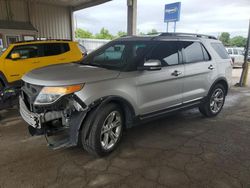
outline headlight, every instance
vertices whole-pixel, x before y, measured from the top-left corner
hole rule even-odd
[[[55,102],[60,98],[65,95],[67,95],[78,91],[82,89],[84,85],[85,84],[81,84],[77,85],[68,86],[56,87],[44,87],[41,91],[37,97],[35,101],[35,105],[39,105],[50,104]]]

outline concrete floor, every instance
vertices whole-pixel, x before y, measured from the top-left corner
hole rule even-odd
[[[11,187],[94,187],[98,186],[105,187],[162,187],[219,188],[250,187],[250,87],[246,88],[232,88],[227,98],[224,109],[218,117],[210,119],[202,117],[197,110],[192,110],[180,113],[172,116],[130,129],[125,134],[118,150],[106,158],[98,159],[91,156],[80,148],[76,148],[64,149],[53,151],[47,148],[44,137],[30,137],[27,131],[25,124],[15,109],[0,111],[1,118],[0,123],[0,188]],[[237,69],[234,73],[235,78],[238,76]]]

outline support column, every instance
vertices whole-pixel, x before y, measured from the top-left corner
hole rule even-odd
[[[70,38],[71,40],[75,40],[75,30],[74,22],[74,18],[73,14],[74,16],[74,12],[72,8],[72,7],[69,8],[69,12],[70,26]]]
[[[128,11],[127,12],[127,34],[130,35],[136,35],[137,27],[137,0],[127,0]]]

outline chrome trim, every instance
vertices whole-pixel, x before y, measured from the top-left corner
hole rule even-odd
[[[197,101],[203,99],[205,97],[201,97],[197,98],[183,102],[183,104],[184,104]]]

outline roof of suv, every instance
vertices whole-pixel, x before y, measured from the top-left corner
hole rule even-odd
[[[14,45],[16,44],[20,45],[19,44],[23,45],[21,44],[30,44],[45,43],[56,43],[63,42],[67,43],[71,42],[75,42],[75,41],[60,39],[51,39],[47,40],[36,40],[24,41],[20,41],[13,43]]]
[[[156,40],[173,39],[186,39],[193,40],[208,39],[217,40],[217,38],[213,36],[200,34],[186,33],[156,33],[156,34],[141,36],[124,36],[120,38],[117,39],[117,41],[147,41]]]

